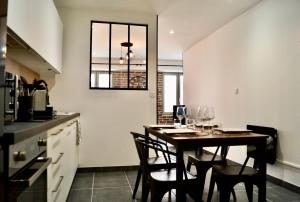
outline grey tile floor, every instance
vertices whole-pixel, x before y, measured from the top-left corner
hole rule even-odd
[[[78,172],[75,177],[70,193],[69,192],[68,202],[141,202],[141,185],[139,188],[136,199],[134,201],[131,197],[135,182],[137,171],[115,171],[113,172],[102,172],[86,173]],[[291,191],[270,182],[267,182],[267,202],[300,202],[300,194]],[[246,195],[245,189],[242,184],[238,184],[235,188],[236,193],[238,202],[244,202],[248,201]],[[210,173],[208,173],[204,193],[203,199],[205,200],[207,196],[209,180]],[[172,195],[170,200],[168,200],[168,194],[164,197],[163,202],[171,201],[171,202],[175,201],[175,195],[173,190]],[[219,201],[219,197],[217,191],[213,195],[213,202]],[[254,201],[257,201],[257,189],[254,189]],[[187,201],[192,202],[192,199],[188,198]]]

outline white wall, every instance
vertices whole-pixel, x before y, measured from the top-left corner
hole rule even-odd
[[[185,104],[190,105],[209,104],[215,106],[217,119],[223,122],[224,127],[243,127],[247,124],[253,124],[269,126],[277,128],[279,133],[279,139],[278,158],[300,169],[300,159],[299,150],[300,140],[299,136],[300,116],[300,81],[300,0],[263,0],[263,1],[194,45],[184,52],[184,92]],[[300,173],[298,169],[277,163],[273,166],[268,166],[268,173],[276,177],[296,185],[300,186]],[[245,148],[234,148],[229,156],[236,160],[242,160],[245,156],[240,154],[242,149],[245,154]],[[235,94],[236,87],[240,93]]]
[[[51,104],[59,111],[75,111],[81,113],[82,135],[82,142],[80,146],[80,167],[95,167],[137,165],[138,159],[133,141],[129,131],[143,132],[143,124],[156,122],[156,99],[152,95],[156,96],[156,16],[153,14],[117,12],[104,10],[82,10],[61,9],[60,13],[64,26],[63,61],[63,73],[57,76],[55,87],[50,91]],[[149,36],[148,34],[149,46],[149,91],[109,90],[89,90],[89,69],[90,35],[90,20],[139,23],[148,24]]]

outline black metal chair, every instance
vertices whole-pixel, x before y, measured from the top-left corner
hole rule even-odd
[[[222,147],[218,146],[214,154],[201,148],[195,155],[196,156],[190,155],[188,157],[187,166],[187,170],[189,171],[191,170],[191,166],[195,166],[196,168],[197,177],[200,182],[200,186],[198,191],[202,198],[204,188],[207,171],[215,165],[222,165],[226,163],[226,158],[228,151],[228,147],[224,146]],[[235,200],[236,200],[236,196],[234,190],[232,190],[232,193]],[[216,155],[220,149],[221,147],[221,150],[220,155]]]
[[[253,198],[253,184],[260,188],[263,182],[258,171],[259,162],[258,159],[258,155],[260,155],[254,145],[248,145],[247,148],[247,157],[242,165],[235,163],[228,164],[222,165],[217,165],[213,166],[211,179],[208,197],[207,201],[210,202],[211,200],[214,188],[214,185],[216,182],[220,191],[220,201],[225,202],[229,201],[230,197],[230,192],[236,184],[242,182],[245,184],[248,200],[252,202]],[[247,129],[252,130],[253,134],[254,133],[269,135],[269,138],[267,139],[266,152],[266,161],[269,163],[275,163],[276,158],[277,136],[277,130],[273,128],[260,126],[247,125]],[[254,163],[253,167],[246,166],[249,158],[254,158]]]
[[[159,156],[159,154],[158,150],[154,149],[155,155],[155,157],[151,157],[147,159],[147,163],[143,163],[143,157],[141,153],[139,151],[137,145],[136,145],[140,161],[140,165],[139,167],[137,176],[134,189],[133,192],[132,198],[135,198],[139,185],[142,175],[148,176],[149,172],[157,170],[169,168],[171,165],[171,169],[176,167],[176,161],[175,157],[168,154],[167,157],[168,155],[169,164],[167,164],[164,156]],[[153,139],[149,137],[147,141],[145,136],[141,134],[133,132],[131,132],[132,136],[133,136],[134,140],[137,139],[142,140],[149,143],[150,144],[154,144],[154,145],[158,144],[166,150],[168,151],[168,147],[166,143],[156,140]],[[145,194],[145,180],[143,180],[142,189],[142,196],[146,195]],[[146,165],[147,169],[145,167]]]
[[[277,146],[277,141],[278,137],[277,130],[273,128],[269,127],[260,126],[254,125],[247,125],[246,127],[254,133],[262,134],[270,136],[267,138],[266,153],[266,157],[267,163],[274,164],[276,160],[277,152],[276,154]],[[256,168],[258,167],[257,155],[259,155],[257,152],[256,147],[253,145],[248,145],[247,148],[247,154],[249,157],[254,159],[254,163],[253,167]]]
[[[160,144],[153,142],[147,142],[142,139],[136,138],[135,141],[138,151],[138,152],[141,157],[142,161],[142,166],[148,174],[147,181],[144,188],[145,190],[145,194],[141,201],[146,201],[150,190],[151,190],[151,202],[160,202],[165,194],[168,190],[169,192],[177,187],[176,174],[176,168],[172,168],[172,164],[168,155],[172,155],[176,156],[177,154],[168,150],[163,148]],[[165,169],[156,171],[150,171],[150,168],[148,164],[147,152],[149,149],[153,149],[162,153],[167,164],[169,168]],[[193,199],[198,202],[202,201],[200,197],[195,194],[197,189],[199,189],[199,180],[193,175],[188,172],[187,173],[183,163],[184,172],[182,173],[184,179],[183,181],[186,193],[190,194]]]

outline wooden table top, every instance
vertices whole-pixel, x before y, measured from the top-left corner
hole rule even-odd
[[[161,129],[149,127],[150,126],[145,125],[144,128],[151,134],[176,146],[176,145],[180,144],[183,145],[197,145],[206,146],[229,145],[237,145],[258,144],[266,141],[267,135],[258,134],[249,132],[233,133],[223,133],[219,132],[214,134],[202,135],[200,134],[202,133],[192,133],[188,134],[184,133],[178,134],[167,134]]]

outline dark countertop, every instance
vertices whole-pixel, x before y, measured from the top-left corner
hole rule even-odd
[[[44,121],[22,122],[16,122],[10,125],[5,125],[4,128],[4,133],[2,137],[0,137],[0,144],[14,144],[21,141],[25,139],[33,136],[37,134],[48,130],[54,127],[63,123],[79,116],[80,116],[80,113],[73,113],[75,114],[67,115],[60,115],[56,116],[52,119]]]

